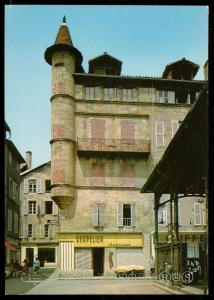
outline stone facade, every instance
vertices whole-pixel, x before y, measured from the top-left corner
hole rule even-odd
[[[51,173],[50,166],[50,161],[36,168],[28,170],[22,173],[21,174],[21,222],[20,220],[22,242],[21,245],[21,260],[23,261],[26,257],[30,260],[30,264],[32,265],[34,257],[38,256],[42,266],[51,266],[56,267],[58,263],[58,210],[57,206],[51,198],[50,193],[50,177]]]
[[[52,108],[51,167],[51,177],[52,183],[51,196],[58,205],[60,218],[59,231],[59,241],[60,269],[66,271],[77,269],[94,269],[94,276],[115,270],[118,265],[125,264],[135,264],[144,265],[148,274],[149,268],[148,262],[152,251],[149,236],[154,227],[153,206],[153,199],[151,195],[141,195],[139,191],[163,153],[190,108],[203,83],[190,80],[172,80],[157,78],[144,78],[124,76],[120,76],[121,62],[106,53],[89,62],[91,73],[85,74],[81,64],[82,59],[79,51],[73,47],[65,21],[60,28],[57,37],[58,41],[61,32],[67,32],[67,38],[63,35],[66,43],[56,43],[45,51],[45,59],[52,67],[52,91],[51,104]],[[188,62],[189,68],[197,68],[195,64]],[[138,242],[133,242],[136,233]],[[177,61],[176,68],[181,63]],[[99,71],[102,67],[102,76]],[[187,63],[182,60],[182,65]]]

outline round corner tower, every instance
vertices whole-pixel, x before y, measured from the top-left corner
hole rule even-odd
[[[64,16],[63,22],[59,30],[54,44],[46,49],[45,54],[45,61],[52,66],[52,83],[51,110],[51,185],[51,196],[52,198],[60,208],[65,208],[75,197],[75,149],[76,145],[75,122],[75,111],[74,88],[74,81],[73,74],[76,68],[82,64],[82,54],[73,46],[65,18]]]

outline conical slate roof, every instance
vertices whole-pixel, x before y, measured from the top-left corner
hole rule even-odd
[[[63,19],[63,22],[58,32],[55,42],[55,44],[65,44],[70,46],[74,46],[73,45],[70,35],[69,30],[67,26],[65,16]]]
[[[66,50],[74,54],[76,58],[76,62],[75,66],[76,71],[80,72],[84,72],[84,71],[81,65],[83,59],[82,56],[81,52],[73,46],[72,40],[70,35],[69,30],[66,24],[66,20],[64,16],[62,25],[60,27],[54,44],[46,49],[45,54],[44,54],[46,62],[51,65],[52,65],[52,56],[55,51]]]

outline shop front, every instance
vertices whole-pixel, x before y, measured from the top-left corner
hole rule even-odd
[[[205,274],[206,266],[206,243],[207,245],[206,232],[204,231],[198,231],[196,232],[192,231],[187,232],[181,231],[179,234],[179,243],[175,246],[180,247],[180,257],[177,258],[175,252],[173,259],[178,261],[180,264],[180,271],[192,270],[194,272],[196,280],[203,280]],[[158,248],[157,254],[158,258],[158,265],[159,273],[164,270],[166,264],[170,264],[171,260],[171,243],[168,237],[168,232],[159,232],[157,250]]]
[[[91,270],[94,276],[100,276],[109,272],[113,272],[116,267],[120,265],[143,265],[143,238],[142,233],[59,233],[60,253],[61,264],[60,265],[61,270],[86,270]]]

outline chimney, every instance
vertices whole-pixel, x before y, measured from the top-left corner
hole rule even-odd
[[[30,151],[26,151],[26,156],[27,170],[31,169],[32,167],[32,152]]]

